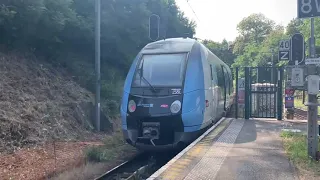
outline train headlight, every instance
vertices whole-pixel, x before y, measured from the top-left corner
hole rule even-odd
[[[136,104],[134,100],[130,100],[128,104],[128,109],[130,113],[133,113],[136,109]]]
[[[178,100],[177,100],[172,103],[170,109],[172,114],[173,113],[178,113],[180,111],[181,107],[181,102]]]

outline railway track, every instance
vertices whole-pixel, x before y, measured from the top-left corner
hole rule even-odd
[[[107,172],[103,174],[99,177],[94,180],[143,180],[148,178],[155,172],[163,166],[178,154],[180,151],[186,147],[180,147],[180,148],[174,151],[170,151],[158,153],[141,153],[137,155],[131,159],[121,164]],[[233,117],[234,115],[234,108],[232,108],[231,111],[226,114],[226,117]],[[202,133],[209,129],[212,125],[204,129]]]
[[[308,112],[305,110],[299,108],[295,108],[294,110],[294,114],[295,118],[297,118],[301,120],[307,120]],[[318,115],[318,120],[320,120],[320,115]]]
[[[137,180],[146,179],[153,174],[153,173],[164,165],[175,156],[178,152],[168,152],[166,153],[159,153],[155,154],[147,153],[141,153],[137,155],[131,159],[123,163],[109,171],[103,174],[99,177],[94,180]]]

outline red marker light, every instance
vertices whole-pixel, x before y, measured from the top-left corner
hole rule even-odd
[[[166,108],[168,108],[168,105],[167,104],[163,104],[159,107]]]
[[[134,105],[133,105],[130,107],[132,112],[134,112],[136,110],[136,106]]]
[[[128,108],[129,112],[133,113],[136,109],[136,103],[132,100],[130,100],[128,104]]]

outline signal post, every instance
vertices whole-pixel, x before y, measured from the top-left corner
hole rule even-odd
[[[310,58],[305,59],[305,64],[306,64],[305,68],[307,71],[307,79],[306,77],[307,84],[305,86],[308,91],[308,102],[305,103],[306,106],[308,106],[308,155],[314,159],[318,159],[318,125],[317,120],[318,108],[319,104],[317,99],[317,95],[319,92],[319,83],[320,79],[319,72],[320,58],[316,58],[315,47],[314,24],[314,17],[320,16],[320,0],[298,0],[298,18],[311,18],[311,35],[309,39],[309,52]]]

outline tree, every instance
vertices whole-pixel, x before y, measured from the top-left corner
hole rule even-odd
[[[286,28],[286,34],[290,36],[291,36],[296,33],[299,32],[300,32],[301,27],[303,24],[303,20],[299,19],[294,19],[290,21]]]
[[[0,32],[3,38],[0,39],[0,43],[15,49],[20,48],[29,49],[33,49],[37,55],[43,56],[54,65],[66,67],[76,78],[80,84],[90,90],[94,91],[94,44],[95,0],[2,0],[0,6]],[[153,13],[158,14],[161,18],[161,23],[162,37],[179,37],[184,36],[187,32],[191,38],[195,33],[195,23],[186,18],[176,5],[174,0],[102,0],[101,5],[101,74],[102,88],[101,92],[102,100],[112,100],[119,101],[121,97],[121,90],[124,78],[134,58],[141,48],[151,41],[148,38],[148,24],[149,16]]]
[[[240,34],[242,36],[251,41],[253,41],[256,43],[260,43],[263,41],[267,34],[268,34],[274,29],[275,23],[275,22],[265,17],[263,14],[259,13],[260,14],[253,14],[243,19],[237,26],[238,31]]]
[[[221,43],[208,40],[204,40],[203,43],[204,45],[218,57],[223,61],[229,66],[231,66],[234,62],[234,60],[236,57],[229,48],[229,43],[224,39]]]
[[[233,51],[238,57],[232,67],[254,66],[263,66],[268,65],[266,64],[272,60],[271,55],[272,49],[274,52],[278,45],[280,39],[284,37],[284,27],[275,24],[275,22],[267,18],[262,14],[252,14],[241,21],[238,25],[238,30],[240,35],[235,39]]]

